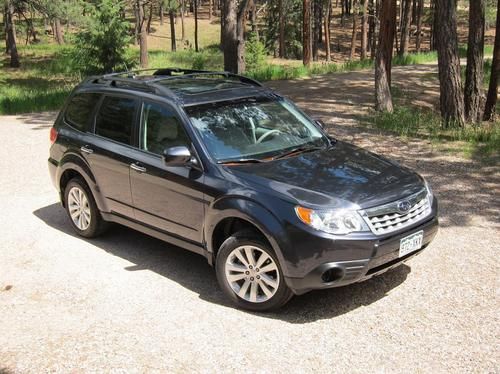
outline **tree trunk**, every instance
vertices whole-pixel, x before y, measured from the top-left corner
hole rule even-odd
[[[433,51],[437,49],[437,36],[436,36],[438,28],[438,25],[436,13],[436,1],[438,0],[431,0],[431,17],[430,24],[431,22],[430,43],[430,50]]]
[[[175,24],[175,13],[173,9],[170,9],[169,12],[170,27],[171,41],[171,51],[175,52],[176,50],[176,43]]]
[[[375,65],[375,88],[376,110],[384,112],[393,112],[393,106],[391,92],[391,79],[392,57],[394,42],[394,38],[396,30],[396,13],[397,11],[396,0],[381,0],[380,19],[380,27]]]
[[[500,0],[499,0],[497,6],[497,10],[496,29],[494,47],[493,58],[491,70],[491,74],[487,97],[483,119],[488,121],[494,119],[497,99],[498,78],[500,74]]]
[[[213,5],[213,0],[209,0],[208,18],[210,20],[212,19]]]
[[[369,29],[368,20],[368,0],[363,0],[362,19],[361,43],[361,60],[363,60],[367,58],[368,41],[368,33]]]
[[[460,69],[460,62],[458,50],[457,27],[455,0],[436,0],[436,11],[435,16],[439,20],[436,35],[436,40],[438,52],[438,62],[440,86],[440,101],[441,115],[445,126],[453,125],[464,126],[464,105]]]
[[[140,65],[143,69],[148,67],[148,55],[147,38],[146,25],[145,18],[144,7],[143,3],[139,0],[137,0],[138,13],[139,19],[138,18],[139,28],[139,34],[140,56]]]
[[[319,0],[313,0],[313,38],[312,42],[313,46],[313,61],[318,61],[319,43],[319,37],[320,33],[319,32],[321,28],[321,15],[319,5]]]
[[[310,66],[311,62],[312,54],[311,25],[311,4],[310,0],[303,0],[303,64],[306,66]]]
[[[146,30],[147,34],[150,34],[151,32],[151,27],[153,12],[153,3],[150,4],[150,5],[147,24]]]
[[[8,36],[8,23],[9,25],[8,18],[8,1],[6,0],[4,3],[3,21],[5,36],[5,52],[6,54],[10,54],[10,48]]]
[[[181,0],[181,41],[184,42],[185,38],[185,25],[184,21],[185,13],[185,0]]]
[[[281,58],[285,58],[285,22],[284,17],[283,0],[278,0],[278,9],[279,15],[278,13],[279,21],[279,57]]]
[[[417,0],[416,19],[417,28],[416,33],[417,31],[416,38],[416,52],[420,54],[421,48],[421,42],[422,26],[423,14],[424,4],[424,0]]]
[[[140,18],[139,5],[139,1],[135,1],[133,5],[134,14],[135,18],[134,31],[134,45],[136,45],[139,43],[140,35]]]
[[[409,43],[409,39],[411,26],[412,4],[412,0],[405,0],[404,3],[403,13],[403,17],[401,21],[401,39],[399,53],[400,56],[406,56],[408,53]]]
[[[16,41],[14,33],[14,29],[13,24],[14,26],[13,13],[13,6],[11,0],[6,0],[5,7],[6,14],[5,12],[4,18],[6,25],[6,36],[8,47],[10,54],[10,67],[15,68],[20,67],[19,55],[18,54]]]
[[[331,61],[330,38],[330,32],[331,10],[331,0],[327,0],[325,11],[324,20],[324,25],[325,43],[326,61],[329,62]]]
[[[485,0],[475,0],[470,1],[469,14],[469,29],[467,55],[466,80],[464,90],[464,102],[465,116],[468,121],[479,122],[481,118],[481,102],[483,95],[483,69],[485,14]]]
[[[238,7],[236,0],[226,0],[223,5],[224,21],[223,35],[224,67],[225,70],[233,73],[239,74],[243,73],[245,69],[244,52],[245,43],[244,42],[244,31],[245,15],[248,4],[248,0],[241,0]]]
[[[372,15],[371,19],[373,24],[373,28],[371,42],[371,58],[375,60],[377,48],[377,39],[379,27],[379,18],[380,12],[379,10],[380,6],[380,2],[379,0],[375,0],[371,14]]]
[[[63,33],[61,25],[60,20],[59,18],[55,18],[54,21],[54,33],[55,39],[58,45],[64,44],[64,40]]]
[[[226,0],[220,0],[220,6],[221,4],[220,11],[220,23],[221,27],[220,30],[220,49],[224,51],[225,31],[225,11],[226,7],[225,4]]]
[[[357,29],[357,12],[353,10],[352,14],[352,18],[353,20],[352,25],[353,25],[352,29],[351,46],[349,58],[351,61],[354,57],[356,49]]]
[[[164,23],[164,7],[163,3],[160,3],[159,13],[160,25],[163,25]]]
[[[195,51],[197,52],[199,51],[198,38],[198,0],[193,0],[194,4],[194,16],[195,22],[194,35]]]

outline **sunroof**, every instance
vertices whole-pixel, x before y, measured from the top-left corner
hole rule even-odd
[[[155,82],[164,86],[174,91],[179,92],[185,94],[196,94],[211,91],[224,89],[237,88],[241,87],[243,85],[237,81],[218,79],[214,79],[200,78],[188,77],[190,78],[168,79]]]

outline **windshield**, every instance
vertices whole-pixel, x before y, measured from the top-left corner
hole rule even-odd
[[[216,103],[207,105],[187,107],[186,111],[195,127],[200,134],[210,153],[219,162],[247,159],[260,159],[276,156],[299,147],[312,147],[325,146],[329,144],[328,138],[303,114],[289,101],[282,99],[257,99],[253,98],[231,102]]]

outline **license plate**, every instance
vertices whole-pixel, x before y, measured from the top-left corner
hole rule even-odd
[[[422,247],[423,237],[423,231],[419,231],[400,240],[399,257],[402,257],[421,248]]]

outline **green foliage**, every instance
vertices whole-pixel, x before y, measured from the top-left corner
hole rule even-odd
[[[245,56],[246,70],[251,71],[256,70],[264,66],[266,58],[266,50],[264,45],[259,39],[256,33],[253,32],[249,34],[248,39],[245,44]]]
[[[286,65],[276,65],[268,64],[254,70],[249,71],[245,74],[257,80],[265,81],[272,80],[279,80],[294,79],[324,74],[343,72],[371,68],[373,67],[373,61],[368,59],[361,61],[349,61],[343,64],[327,63],[315,63],[308,67],[301,65],[292,66]]]
[[[496,158],[500,149],[500,123],[485,123],[478,125],[461,128],[443,128],[440,115],[430,110],[405,106],[396,106],[393,113],[377,113],[367,118],[367,122],[375,127],[389,131],[406,138],[417,137],[428,139],[437,144],[445,145],[449,142],[463,142],[458,149],[452,149],[461,151],[468,156],[482,158]]]
[[[76,36],[74,52],[74,63],[76,70],[80,71],[85,74],[107,73],[117,69],[127,69],[131,67],[132,63],[126,57],[126,50],[130,41],[129,30],[129,24],[122,16],[121,10],[124,5],[123,3],[111,0],[99,0],[98,4],[91,8],[89,24],[86,28],[79,32]]]
[[[285,39],[285,58],[302,59],[302,0],[282,0],[284,19],[285,25],[284,29]],[[265,15],[264,44],[269,53],[276,55],[278,50],[279,26],[279,15],[278,0],[269,0]]]

